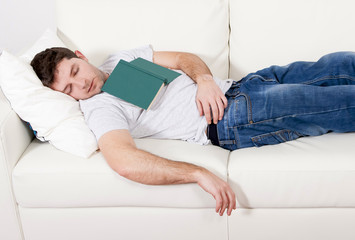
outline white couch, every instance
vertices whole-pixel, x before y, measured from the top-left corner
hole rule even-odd
[[[254,239],[322,240],[339,239],[346,240],[355,239],[355,134],[329,134],[324,136],[300,139],[272,146],[244,149],[230,152],[215,146],[201,146],[180,141],[145,139],[136,140],[138,147],[170,159],[191,162],[207,168],[230,183],[237,196],[237,210],[229,217],[216,215],[214,198],[195,184],[164,186],[147,186],[124,179],[108,167],[100,151],[86,159],[57,150],[51,144],[39,142],[11,108],[5,97],[0,93],[0,240],[11,240],[130,239]],[[102,0],[98,1],[72,0],[58,0],[56,7],[58,34],[72,48],[79,48],[96,65],[100,64],[107,55],[114,51],[150,44],[157,50],[188,51],[199,55],[210,67],[215,76],[238,80],[245,74],[273,64],[283,65],[296,60],[315,60],[325,53],[343,50],[355,50],[354,14],[355,2],[348,0],[329,1],[311,0],[256,0],[252,1],[234,0],[149,0]]]

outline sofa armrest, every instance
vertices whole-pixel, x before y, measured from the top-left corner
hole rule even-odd
[[[31,131],[12,109],[9,103],[5,97],[0,88],[0,156],[1,162],[6,161],[10,171],[11,171],[24,151],[28,146],[33,139],[33,135]]]
[[[17,211],[17,205],[12,192],[11,175],[14,167],[24,151],[30,143],[32,141],[33,135],[25,124],[12,109],[10,105],[0,89],[0,197],[0,227],[0,239],[17,240],[22,239],[22,233]]]

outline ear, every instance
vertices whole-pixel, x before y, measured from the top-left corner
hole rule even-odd
[[[88,60],[80,51],[76,50],[75,53],[77,56],[78,57],[88,62]]]

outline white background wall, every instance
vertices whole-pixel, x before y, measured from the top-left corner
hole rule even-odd
[[[42,34],[45,29],[50,28],[54,30],[56,25],[55,14],[55,4],[54,0],[0,0],[0,52],[4,49],[14,54],[19,54],[26,48],[33,44],[36,39]]]

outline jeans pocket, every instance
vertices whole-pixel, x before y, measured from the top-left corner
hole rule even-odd
[[[261,146],[268,145],[272,145],[282,143],[288,141],[294,140],[302,136],[302,135],[297,132],[289,130],[279,130],[279,131],[268,133],[252,137],[251,139],[255,146],[259,147]]]

